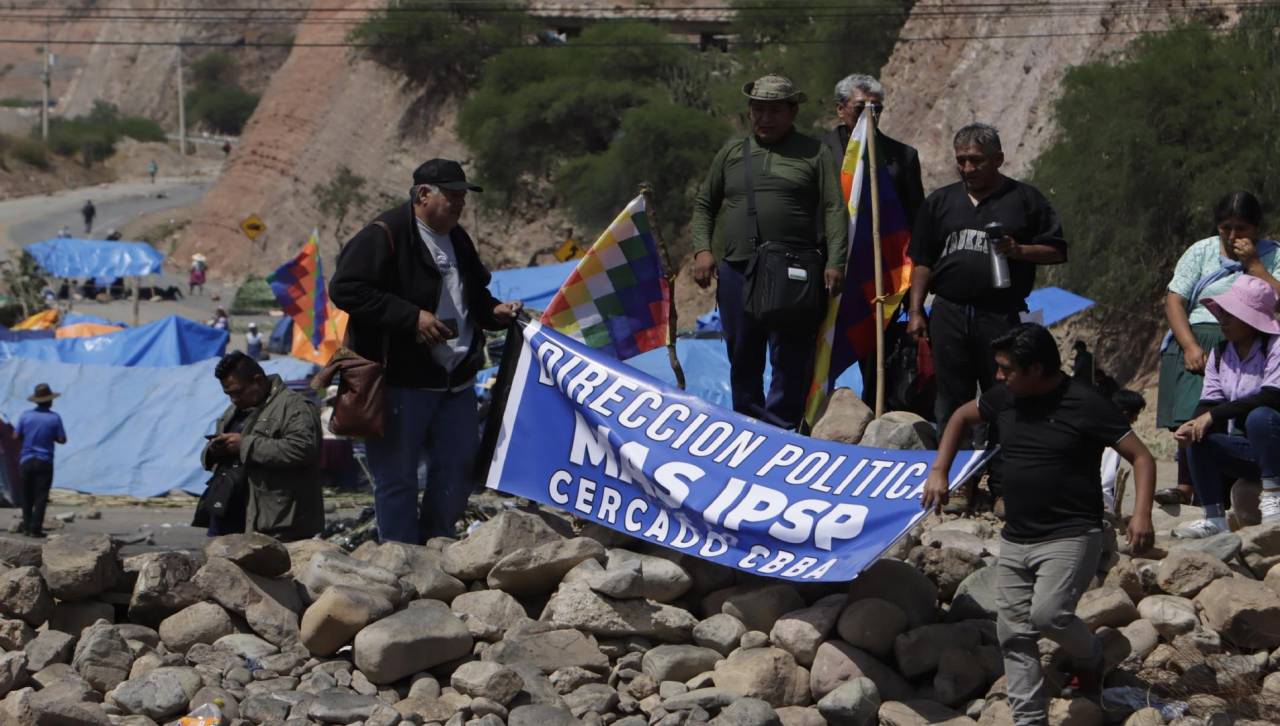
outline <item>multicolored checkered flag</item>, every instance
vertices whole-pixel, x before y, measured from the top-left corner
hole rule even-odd
[[[621,360],[667,345],[671,297],[655,239],[646,211],[646,198],[642,195],[633,199],[596,241],[563,284],[541,317],[542,323]]]

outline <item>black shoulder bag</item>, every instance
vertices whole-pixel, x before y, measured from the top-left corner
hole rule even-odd
[[[747,225],[754,251],[745,273],[746,280],[744,308],[747,315],[767,325],[781,327],[795,324],[814,325],[824,312],[826,297],[824,274],[825,252],[813,245],[801,245],[778,241],[761,241],[755,201],[750,153],[751,141],[749,135],[744,142],[742,155],[747,192]]]

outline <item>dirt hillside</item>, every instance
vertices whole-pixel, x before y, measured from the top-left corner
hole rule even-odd
[[[1005,171],[1014,177],[1026,176],[1032,161],[1051,141],[1053,135],[1052,104],[1060,95],[1060,82],[1068,68],[1116,53],[1140,33],[1169,28],[1172,21],[1188,18],[1192,4],[1198,17],[1209,22],[1230,22],[1233,3],[1221,2],[1222,10],[1205,9],[1214,2],[1166,0],[1126,3],[1081,3],[1070,0],[1011,4],[1001,9],[981,0],[922,0],[915,5],[892,56],[880,75],[887,90],[885,131],[919,148],[927,191],[955,180],[949,145],[956,128],[974,121],[992,123],[1000,130],[1007,160]]]

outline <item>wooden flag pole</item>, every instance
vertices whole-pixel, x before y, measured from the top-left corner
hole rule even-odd
[[[885,387],[884,292],[880,221],[878,178],[876,160],[876,119],[869,104],[864,111],[868,121],[867,145],[868,159],[868,172],[870,179],[873,251],[875,278],[876,358],[875,415],[878,419],[884,412]]]
[[[661,257],[663,272],[668,286],[669,308],[667,343],[669,362],[675,376],[678,387],[683,391],[686,387],[685,375],[678,357],[675,343],[678,319],[675,296],[675,288],[676,272],[672,266],[668,249],[660,231],[659,222],[652,196],[651,186],[647,183],[641,183],[639,192],[644,196],[646,204],[646,215]]]

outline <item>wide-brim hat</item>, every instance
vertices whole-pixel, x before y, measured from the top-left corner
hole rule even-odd
[[[1259,278],[1249,275],[1241,274],[1226,292],[1203,300],[1205,307],[1217,318],[1221,321],[1221,315],[1224,311],[1262,333],[1268,335],[1280,335],[1280,324],[1275,317],[1278,299],[1276,291],[1268,284]]]
[[[206,262],[207,260],[206,256],[200,253],[196,253],[192,255],[192,260],[196,262]]]
[[[34,393],[26,400],[38,404],[51,402],[62,394],[53,392],[48,384],[42,383],[35,386]]]
[[[781,75],[771,74],[742,85],[742,93],[750,99],[761,101],[788,101],[798,103],[806,102],[807,98],[805,93],[797,89],[791,80]]]

